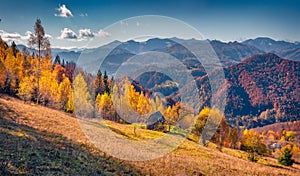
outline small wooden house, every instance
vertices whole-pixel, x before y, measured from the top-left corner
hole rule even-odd
[[[163,115],[158,111],[158,112],[153,113],[146,121],[147,129],[152,130],[157,129],[157,127],[161,124],[165,123],[165,119]]]

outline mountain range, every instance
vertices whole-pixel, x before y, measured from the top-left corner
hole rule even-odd
[[[211,46],[214,50],[221,62],[225,66],[229,66],[240,62],[249,57],[256,55],[256,54],[273,53],[283,58],[293,60],[300,60],[300,43],[298,42],[277,41],[270,38],[264,37],[258,37],[260,38],[246,40],[242,42],[224,42],[216,40],[206,40]],[[164,50],[169,47],[173,46],[177,43],[187,46],[195,51],[197,50],[193,48],[196,48],[203,44],[202,40],[191,39],[187,40],[176,38],[163,39],[157,38],[153,38],[143,42],[138,42],[133,40],[125,41],[127,42],[114,41],[105,45],[93,49],[79,48],[68,49],[52,48],[52,53],[53,59],[58,55],[61,59],[67,61],[72,62],[76,62],[82,53],[90,53],[91,51],[100,53],[104,52],[108,50],[113,50],[116,46],[123,49],[124,53],[120,52],[119,51],[118,56],[122,58],[122,54],[126,55],[130,54],[134,55],[143,52]],[[30,49],[23,45],[16,45],[21,50],[26,47],[29,51],[34,52],[34,50]],[[180,51],[171,51],[178,55]],[[104,60],[99,55],[97,60]],[[200,52],[195,54],[201,54]]]
[[[84,49],[75,51],[62,49],[52,49],[52,56],[59,55],[62,60],[75,62],[89,70],[97,71],[99,69],[106,70],[109,75],[113,75],[123,63],[127,61],[131,58],[147,52],[160,52],[168,54],[176,58],[185,65],[188,71],[195,79],[200,92],[200,108],[210,104],[212,96],[211,89],[209,81],[215,81],[223,83],[227,87],[228,93],[226,100],[225,115],[231,125],[238,124],[250,128],[281,122],[299,120],[300,108],[300,43],[294,43],[283,41],[278,41],[268,38],[261,38],[263,37],[239,42],[229,42],[227,43],[215,40],[211,40],[202,41],[193,39],[189,40],[184,40],[175,38],[167,39],[154,38],[144,42],[139,42],[132,40],[125,42],[116,41],[100,47],[91,49]],[[140,90],[144,88],[143,92],[159,92],[165,96],[167,104],[174,104],[180,98],[178,83],[166,75],[155,72],[148,72],[137,77],[134,84]],[[203,54],[205,50],[199,48],[208,43],[219,59],[225,75],[224,80],[208,80],[208,73],[211,76],[218,73],[218,69],[209,73],[195,57]],[[216,96],[221,95],[223,90],[219,90]],[[212,62],[212,68],[217,68],[213,63]]]

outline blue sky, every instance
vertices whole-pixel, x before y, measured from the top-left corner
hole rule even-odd
[[[204,38],[226,41],[242,40],[262,36],[270,37],[279,40],[300,41],[300,0],[231,0],[233,1],[209,0],[204,1],[198,0],[133,0],[129,1],[125,0],[66,0],[68,1],[58,0],[45,1],[39,0],[22,0],[6,1],[2,0],[0,7],[0,34],[3,39],[9,41],[15,40],[16,42],[25,44],[29,34],[33,31],[33,25],[37,18],[41,19],[46,32],[49,36],[53,47],[86,47],[88,42],[94,38],[98,38],[99,44],[103,44],[116,39],[122,40],[123,32],[117,32],[112,35],[109,30],[109,26],[120,21],[131,17],[145,15],[162,15],[178,19],[196,28],[202,34]],[[180,32],[185,33],[178,29],[178,37],[182,37]],[[144,22],[136,22],[136,26],[142,25]],[[164,25],[158,22],[154,24],[160,27]],[[152,26],[149,30],[154,30],[156,26]]]

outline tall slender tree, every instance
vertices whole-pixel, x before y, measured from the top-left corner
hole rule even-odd
[[[108,76],[106,70],[105,70],[103,78],[104,88],[104,92],[110,93],[110,91],[108,83]]]
[[[103,94],[104,92],[104,84],[102,74],[100,70],[98,70],[97,75],[95,81],[95,97],[99,96],[97,95],[99,94]]]
[[[34,34],[31,34],[30,38],[29,39],[29,45],[33,47],[38,50],[38,71],[37,76],[38,80],[37,95],[36,99],[38,105],[39,102],[40,90],[40,61],[42,52],[49,52],[50,50],[50,44],[49,39],[45,36],[45,32],[40,19],[36,19],[38,20],[35,23],[34,30]]]

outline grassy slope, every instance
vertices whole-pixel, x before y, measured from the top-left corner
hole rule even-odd
[[[200,146],[194,142],[187,140],[177,149],[161,158],[149,161],[137,162],[121,161],[108,156],[94,147],[81,130],[77,120],[69,115],[65,113],[34,105],[24,104],[23,102],[7,96],[0,95],[0,175],[5,175],[5,172],[35,174],[56,174],[62,172],[66,174],[71,173],[90,174],[135,174],[172,175],[176,174],[183,175],[197,175],[201,174],[216,175],[300,175],[300,166],[286,167],[278,165],[276,159],[268,158],[263,158],[257,163],[253,163],[245,160],[246,154],[240,151],[225,148],[220,153],[211,143],[210,147],[204,147]],[[106,122],[109,127],[121,137],[137,140],[149,140],[163,135],[162,133],[141,129],[137,129],[137,135],[133,135],[133,126],[117,124],[112,122]]]
[[[107,156],[91,145],[85,136],[81,131],[76,119],[72,117],[68,114],[43,107],[25,104],[21,101],[0,94],[0,175],[20,174],[33,175],[79,175],[98,175],[102,174],[109,175],[121,175],[125,174],[130,175],[139,175],[138,171],[128,164],[123,164],[115,159]]]

